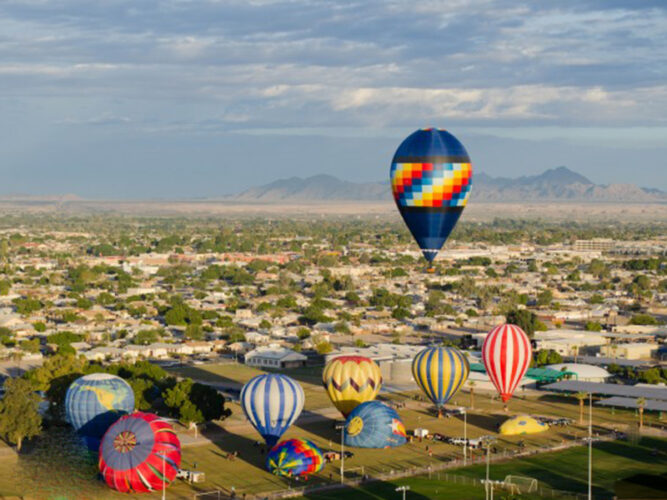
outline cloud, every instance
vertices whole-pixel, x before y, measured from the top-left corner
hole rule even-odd
[[[59,142],[86,142],[82,131],[90,124],[91,148],[120,130],[138,138],[171,140],[184,134],[193,141],[218,141],[224,134],[238,135],[238,130],[295,132],[311,129],[334,136],[353,136],[363,129],[373,136],[428,124],[470,129],[529,128],[664,128],[667,114],[667,5],[661,1],[575,0],[536,2],[525,0],[388,0],[383,2],[306,0],[200,1],[172,0],[64,0],[59,2],[7,0],[0,4],[0,131],[13,134],[16,143],[28,149],[58,128]],[[599,142],[598,136],[580,135]]]

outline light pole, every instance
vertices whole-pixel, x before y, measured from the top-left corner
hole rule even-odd
[[[588,500],[592,500],[592,391],[589,395],[589,422],[588,431],[589,437],[588,470]]]
[[[166,500],[166,458],[164,454],[165,453],[157,453],[162,459],[162,500]]]
[[[401,486],[397,487],[395,491],[400,492],[398,491],[402,492],[402,499],[405,500],[406,498],[406,491],[410,490],[410,487],[405,485],[403,486]]]
[[[341,431],[341,465],[340,472],[341,480],[341,484],[344,484],[344,461],[345,457],[344,446],[344,437],[345,423],[341,424],[336,424],[336,429]]]
[[[490,446],[487,442],[486,464],[486,470],[485,491],[485,496],[486,500],[488,500],[489,492],[489,483],[490,455]]]
[[[467,462],[467,412],[464,408],[463,410],[464,424],[464,433],[463,454],[463,465],[466,466]]]

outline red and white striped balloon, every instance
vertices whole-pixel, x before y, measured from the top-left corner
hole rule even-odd
[[[503,324],[490,331],[485,340],[482,349],[482,359],[489,377],[505,403],[509,400],[520,381],[525,374],[531,362],[532,348],[528,337],[520,327],[512,324]]]

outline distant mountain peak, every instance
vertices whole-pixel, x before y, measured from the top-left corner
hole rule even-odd
[[[560,166],[546,170],[541,174],[516,178],[492,177],[482,172],[476,173],[473,179],[472,202],[569,201],[600,201],[612,202],[631,201],[638,202],[667,201],[667,194],[657,189],[647,189],[625,184],[597,185],[584,176],[564,166]],[[357,183],[343,180],[328,174],[318,174],[307,178],[295,177],[287,179],[280,179],[262,186],[252,188],[232,197],[236,200],[243,201],[275,202],[282,201],[392,201],[389,182]]]

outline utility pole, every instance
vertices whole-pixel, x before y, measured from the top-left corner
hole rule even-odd
[[[464,420],[464,435],[463,454],[463,465],[466,466],[467,462],[467,412],[464,408],[463,412]]]
[[[402,492],[402,500],[406,500],[406,491],[410,490],[410,487],[408,486],[399,486],[401,487],[397,487],[395,491],[400,492],[398,491]]]
[[[486,500],[489,500],[489,479],[490,473],[489,475],[490,461],[490,447],[489,443],[487,443],[486,464],[486,470],[485,491],[485,496]]]
[[[589,436],[588,470],[588,500],[592,500],[592,391],[589,395],[589,425],[588,432]]]
[[[162,500],[165,500],[166,498],[166,458],[164,454],[160,454],[160,455],[162,459]]]
[[[344,446],[344,437],[345,423],[341,424],[337,424],[336,429],[341,431],[341,465],[340,472],[341,480],[341,484],[344,484],[344,461],[345,457]]]

